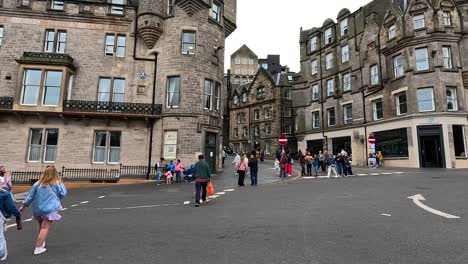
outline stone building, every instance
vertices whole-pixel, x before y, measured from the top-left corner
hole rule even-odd
[[[231,82],[236,85],[248,83],[252,81],[255,76],[257,72],[258,66],[258,56],[246,45],[244,45],[241,47],[231,55],[231,65],[230,72]]]
[[[280,135],[292,135],[293,131],[292,113],[291,109],[292,105],[290,94],[292,83],[291,77],[294,73],[279,73],[273,76],[261,66],[252,82],[240,85],[232,91],[231,99],[228,103],[230,104],[230,143],[234,151],[243,153],[248,152],[254,149],[264,149],[267,155],[276,153],[274,152],[279,146],[277,142]]]
[[[119,168],[119,165],[152,165],[161,157],[168,159],[180,159],[187,165],[196,161],[196,153],[205,153],[213,171],[221,168],[219,161],[222,136],[222,105],[224,69],[224,40],[236,29],[236,0],[139,0],[97,0],[83,1],[61,0],[1,0],[0,5],[0,74],[0,144],[5,147],[0,156],[0,162],[12,170],[40,170],[49,165],[85,168]]]
[[[385,166],[468,168],[466,152],[467,100],[465,92],[468,87],[468,30],[468,1],[436,0],[409,0],[405,1],[375,0],[353,13],[346,9],[340,11],[335,21],[328,18],[321,27],[300,31],[301,70],[292,92],[296,117],[296,135],[301,149],[309,148],[315,152],[324,148],[337,152],[343,148],[352,153],[353,163],[363,165],[367,164],[367,137],[374,134],[376,140],[376,149],[382,151],[385,159]]]

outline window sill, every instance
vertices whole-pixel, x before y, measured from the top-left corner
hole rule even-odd
[[[427,110],[423,111],[420,110],[417,112],[422,113],[428,113],[435,112],[435,109],[431,110]]]
[[[414,32],[426,31],[426,27],[424,27],[422,28],[414,29]]]
[[[433,73],[436,71],[432,69],[428,69],[430,70],[425,70],[417,71],[417,70],[413,72],[414,75],[421,74]]]
[[[458,73],[458,70],[451,68],[453,69],[450,69],[442,68],[442,72],[447,72]]]
[[[46,11],[50,12],[65,13],[65,9],[60,10],[56,9],[47,8]]]
[[[351,93],[351,89],[348,90],[344,91],[343,90],[342,95],[344,94]]]
[[[402,76],[394,77],[395,78],[391,79],[391,82],[393,82],[401,80],[405,78],[407,76],[405,75],[400,75]]]

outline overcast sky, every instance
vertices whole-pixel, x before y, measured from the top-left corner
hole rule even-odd
[[[230,69],[230,58],[231,54],[244,44],[251,48],[260,58],[264,58],[269,54],[277,54],[281,55],[281,61],[282,65],[286,65],[296,72],[300,70],[299,59],[299,35],[301,26],[305,29],[316,27],[320,27],[327,18],[332,18],[335,22],[339,11],[343,8],[348,8],[352,13],[363,5],[367,4],[371,0],[237,0],[237,30],[226,39],[226,62],[225,69]]]

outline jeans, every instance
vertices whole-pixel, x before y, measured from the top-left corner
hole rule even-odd
[[[308,176],[312,176],[312,164],[307,164],[307,174]]]
[[[258,171],[254,170],[251,170],[251,185],[257,185],[257,181]]]
[[[178,171],[176,173],[176,182],[181,182],[181,173],[182,172]]]
[[[286,172],[286,168],[281,167],[280,172],[280,177],[282,177],[286,178],[287,177]]]
[[[156,181],[156,182],[159,186],[160,183],[162,172],[163,171],[157,170]]]
[[[195,186],[196,190],[195,203],[198,204],[199,204],[200,198],[200,194],[202,191],[201,198],[204,201],[206,201],[207,193],[207,188],[208,182],[196,182]]]
[[[238,173],[238,184],[239,188],[241,186],[245,186],[244,184],[244,180],[246,172],[241,170],[239,170]]]
[[[317,166],[314,166],[315,174],[315,176],[318,176],[319,172],[319,165],[315,165]]]
[[[306,175],[306,171],[305,166],[307,166],[303,163],[300,163],[301,167],[301,176],[305,176]]]
[[[336,168],[338,175],[343,175],[343,164],[341,163],[337,163],[336,166]]]
[[[324,161],[320,161],[319,164],[320,168],[321,167],[323,172],[327,171],[326,170],[326,165]]]

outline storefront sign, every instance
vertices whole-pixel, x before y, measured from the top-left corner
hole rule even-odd
[[[164,137],[164,158],[168,160],[172,159],[176,159],[177,155],[177,131],[166,131]]]

